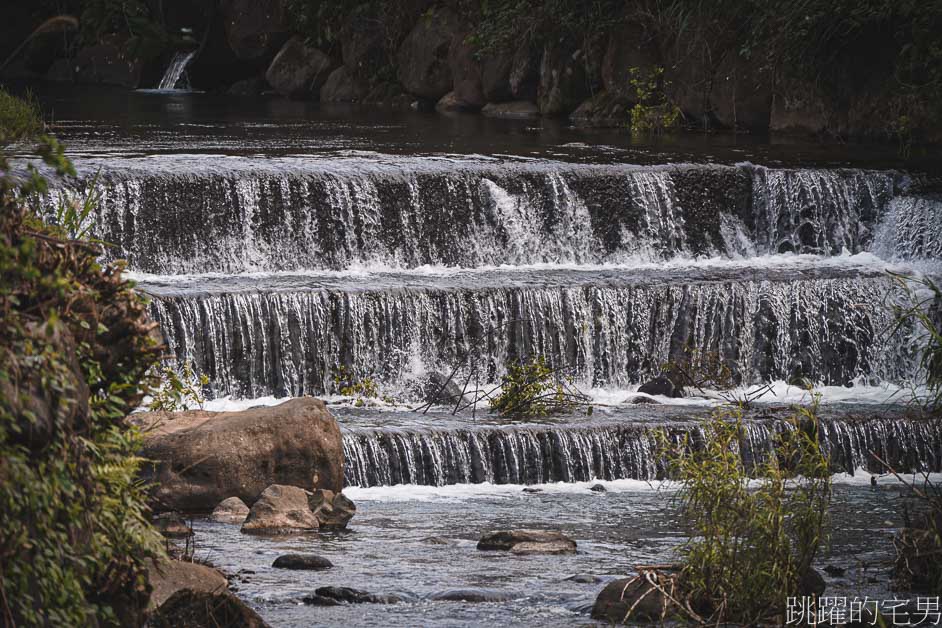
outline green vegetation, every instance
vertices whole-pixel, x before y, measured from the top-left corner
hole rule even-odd
[[[924,373],[927,396],[925,400],[914,398],[928,414],[937,414],[942,412],[942,290],[928,277],[919,278],[891,273],[904,292],[904,302],[892,304],[896,323],[892,333],[899,333],[908,328],[914,328],[917,335],[919,364]]]
[[[668,94],[670,89],[669,84],[665,84],[663,66],[649,69],[634,67],[630,68],[630,83],[635,95],[635,103],[631,109],[631,132],[638,134],[658,134],[676,127],[680,122],[682,114],[678,106],[670,100]]]
[[[159,539],[148,522],[143,489],[137,478],[141,434],[124,424],[124,417],[139,404],[147,391],[146,374],[161,352],[151,334],[154,325],[146,319],[144,301],[121,276],[121,265],[99,266],[99,246],[69,237],[61,227],[46,226],[28,210],[27,196],[46,190],[46,181],[32,165],[21,178],[12,174],[7,146],[10,141],[33,142],[33,152],[60,176],[74,173],[58,142],[41,134],[43,125],[33,101],[19,101],[0,89],[3,146],[0,150],[0,359],[0,565],[0,616],[4,625],[86,626],[93,615],[100,625],[137,625],[149,598],[144,561],[161,551]]]
[[[183,364],[179,372],[171,366],[163,365],[153,367],[150,376],[152,380],[160,382],[151,389],[151,400],[148,405],[148,410],[155,411],[175,412],[188,409],[195,405],[201,409],[205,403],[203,389],[209,382],[208,376],[204,374],[197,375],[189,361]]]
[[[367,400],[380,398],[380,394],[378,386],[375,380],[370,377],[365,377],[361,378],[356,376],[344,366],[341,365],[335,369],[334,378],[334,385],[337,391],[343,396],[355,398],[355,405],[358,407],[365,405]],[[385,402],[390,400],[384,398]]]
[[[824,538],[824,530],[831,493],[829,464],[818,443],[816,402],[810,408],[796,408],[791,429],[780,434],[772,456],[748,469],[740,453],[740,440],[744,431],[741,408],[721,409],[705,422],[703,442],[695,445],[686,439],[679,443],[664,442],[673,476],[683,484],[680,496],[683,513],[693,532],[684,546],[680,580],[686,603],[674,610],[695,620],[718,625],[727,622],[749,625],[782,623],[786,597],[808,594],[801,585]]]
[[[542,355],[527,361],[510,364],[502,380],[499,394],[490,400],[491,409],[503,417],[518,418],[542,417],[572,410],[580,406],[587,406],[588,398],[573,387],[572,378],[565,375],[559,370],[549,367]],[[591,406],[587,407],[591,413]]]

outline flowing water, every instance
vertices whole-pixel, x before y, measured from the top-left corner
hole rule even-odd
[[[188,65],[195,55],[197,51],[190,51],[186,52],[177,52],[174,56],[159,84],[157,90],[172,90],[176,89],[180,81],[184,79],[184,73]]]
[[[544,123],[306,109],[275,101],[238,107],[200,95],[137,94],[127,98],[134,116],[104,100],[100,108],[60,116],[82,178],[71,192],[99,194],[101,210],[88,226],[110,246],[105,258],[126,259],[177,362],[209,376],[210,406],[249,405],[297,395],[327,396],[342,426],[347,490],[360,507],[350,533],[279,540],[244,538],[235,528],[197,521],[198,547],[235,577],[239,592],[276,625],[580,625],[603,581],[641,562],[664,562],[685,532],[669,493],[648,488],[665,476],[655,445],[659,434],[703,442],[699,421],[716,401],[706,397],[635,406],[637,387],[671,360],[724,361],[740,391],[770,383],[781,396],[749,416],[739,449],[747,466],[767,456],[776,434],[787,428],[788,383],[809,382],[826,392],[821,437],[835,473],[850,473],[836,492],[831,549],[823,559],[851,568],[846,578],[829,578],[834,592],[888,594],[889,535],[899,523],[896,490],[869,490],[865,472],[883,472],[873,453],[903,471],[942,471],[942,434],[938,426],[909,417],[899,406],[919,379],[917,329],[893,326],[892,307],[908,297],[888,271],[937,275],[942,263],[942,197],[927,168],[873,156],[867,149],[831,154],[803,145],[770,146],[754,140],[649,146]],[[450,374],[467,389],[494,389],[511,363],[537,356],[564,371],[591,396],[595,411],[529,423],[504,422],[477,405],[458,411],[436,403],[427,414],[409,410],[424,403],[430,376]],[[473,545],[482,532],[499,527],[559,527],[579,540],[580,552],[572,557],[522,558],[477,553]],[[407,605],[327,608],[304,607],[299,598],[326,583],[410,595]],[[324,576],[271,570],[272,558],[289,550],[322,552],[338,565]],[[496,590],[494,601],[478,604],[434,601],[435,594],[455,587]],[[346,390],[356,381],[376,386],[380,399],[356,400]],[[172,88],[187,64],[181,56],[165,77]],[[852,555],[880,567],[879,573],[861,572]],[[601,577],[587,582],[565,579],[574,573]],[[598,495],[587,488],[599,480],[610,489]],[[523,493],[522,485],[540,486],[542,493]]]

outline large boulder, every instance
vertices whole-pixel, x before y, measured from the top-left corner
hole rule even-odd
[[[610,36],[601,65],[601,77],[604,88],[609,94],[632,104],[637,101],[636,88],[631,84],[632,76],[632,69],[642,73],[646,73],[663,64],[657,47],[650,31],[637,24],[625,24]]]
[[[234,496],[252,504],[269,485],[282,484],[312,489],[320,487],[339,492],[343,485],[343,448],[339,426],[322,401],[309,398],[296,398],[276,406],[254,408],[244,411],[219,413],[203,411],[188,411],[177,413],[144,413],[133,415],[134,422],[148,427],[142,456],[152,462],[144,469],[144,478],[157,484],[153,500],[155,509],[188,512],[209,512],[222,500]]]
[[[178,591],[186,589],[203,592],[218,593],[228,589],[228,581],[222,573],[211,567],[196,563],[177,560],[165,560],[153,561],[148,568],[148,580],[152,589],[149,606],[153,608],[159,607]]]
[[[268,626],[258,614],[230,592],[226,591],[215,593],[189,589],[183,589],[175,593],[152,614],[147,623],[151,628],[202,628],[209,627],[236,628],[267,628]]]
[[[512,58],[508,80],[512,99],[522,101],[536,101],[540,82],[540,70],[542,55],[541,51],[528,45],[524,45],[517,50]]]
[[[546,553],[550,554],[575,553],[577,547],[576,542],[557,531],[531,530],[524,529],[520,530],[508,530],[498,531],[487,534],[481,538],[477,545],[477,550],[488,551],[508,551],[519,554],[525,554]]]
[[[771,73],[757,67],[757,63],[744,60],[736,51],[725,55],[716,72],[711,91],[711,102],[713,114],[720,125],[726,128],[757,132],[769,131],[773,97]]]
[[[267,488],[253,505],[240,530],[245,533],[265,535],[277,535],[319,530],[319,522],[309,505],[309,492],[295,486],[273,485]]]
[[[237,58],[244,61],[253,61],[271,57],[287,39],[290,31],[288,17],[286,13],[284,0],[221,0],[219,9],[229,47]]]
[[[467,41],[465,36],[455,35],[449,50],[449,59],[453,80],[453,89],[450,93],[458,107],[464,110],[478,111],[487,103],[482,84],[482,68],[476,57],[474,48]]]
[[[627,126],[630,122],[630,115],[631,105],[624,99],[603,89],[584,102],[569,116],[576,124],[584,126]]]
[[[582,49],[575,50],[562,43],[546,44],[540,67],[540,79],[537,100],[541,113],[545,115],[565,115],[573,112],[589,94],[589,86],[585,53]]]
[[[266,73],[267,82],[277,91],[283,95],[292,98],[306,98],[317,94],[330,75],[335,65],[329,56],[317,49],[306,45],[301,37],[295,36],[285,43],[273,60]]]
[[[320,101],[326,103],[352,103],[362,101],[368,92],[367,85],[355,77],[345,65],[333,70],[320,90]]]
[[[658,376],[646,382],[640,386],[638,392],[643,394],[655,396],[662,396],[672,398],[680,398],[684,396],[684,391],[683,387],[677,384],[670,378],[663,376]]]
[[[447,8],[438,8],[421,18],[403,42],[398,52],[398,79],[407,92],[426,99],[436,101],[453,89],[454,82],[452,71],[449,61],[449,54],[453,41],[461,32],[461,20],[455,12]]]
[[[243,501],[237,497],[231,497],[220,502],[212,512],[211,517],[213,520],[221,523],[242,524],[248,515],[250,510],[248,506]]]

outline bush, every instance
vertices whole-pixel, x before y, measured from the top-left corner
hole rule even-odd
[[[159,538],[148,522],[143,489],[137,479],[141,434],[124,423],[124,417],[140,404],[146,391],[146,373],[157,360],[161,349],[151,335],[154,325],[147,320],[145,302],[121,276],[121,265],[99,266],[100,247],[89,242],[64,238],[60,230],[47,227],[26,209],[25,195],[45,189],[45,182],[34,168],[20,180],[11,175],[5,154],[0,159],[0,378],[0,615],[6,625],[88,625],[91,616],[101,625],[138,625],[149,597],[144,561],[161,551]],[[59,145],[49,137],[38,137],[37,153],[60,174],[72,171]],[[19,133],[21,142],[31,138],[22,125],[4,130],[4,138]],[[9,95],[1,92],[0,102],[10,102]]]
[[[673,476],[683,484],[679,495],[684,516],[692,529],[691,537],[684,546],[680,580],[690,609],[710,623],[736,622],[744,624],[783,623],[786,597],[806,594],[801,586],[822,541],[831,492],[829,464],[818,443],[815,407],[796,410],[791,429],[782,433],[769,460],[758,461],[753,469],[747,468],[739,451],[743,428],[742,409],[718,410],[704,425],[702,445],[695,447],[687,440],[666,446]]]
[[[588,405],[588,398],[573,387],[572,379],[562,374],[560,370],[549,367],[542,355],[529,361],[509,365],[506,374],[502,377],[500,393],[490,401],[491,408],[501,416],[515,418],[542,417],[572,410],[577,407]]]

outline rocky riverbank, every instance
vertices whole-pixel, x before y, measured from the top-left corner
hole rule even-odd
[[[873,21],[848,32],[843,47],[855,53],[806,69],[794,58],[794,50],[773,37],[793,27],[787,10],[766,14],[696,8],[679,1],[676,16],[651,14],[644,3],[604,2],[590,9],[573,3],[502,2],[499,7],[459,0],[413,0],[401,3],[354,2],[346,4],[292,0],[204,0],[197,2],[162,1],[158,8],[141,8],[137,18],[151,30],[128,32],[120,22],[102,24],[93,38],[84,24],[77,35],[50,33],[36,38],[3,69],[6,77],[155,88],[177,52],[195,51],[185,73],[193,89],[227,93],[240,97],[274,96],[332,103],[355,103],[446,112],[474,112],[497,117],[569,117],[573,124],[639,128],[660,120],[657,106],[676,107],[686,128],[764,133],[817,134],[937,142],[942,133],[931,103],[931,80],[915,91],[903,89],[898,79],[901,68],[918,74],[923,66],[906,56],[923,43],[915,26],[911,46],[871,34],[872,29],[906,30],[914,17],[904,12],[887,17],[861,9],[855,19]],[[39,21],[39,12],[21,9],[7,25],[10,41],[21,41]],[[807,30],[844,18],[840,15],[816,15]],[[881,63],[860,62],[863,53],[879,57]],[[865,78],[851,70],[864,66],[872,69]],[[85,23],[101,17],[82,11]],[[931,11],[922,21],[937,19]]]

